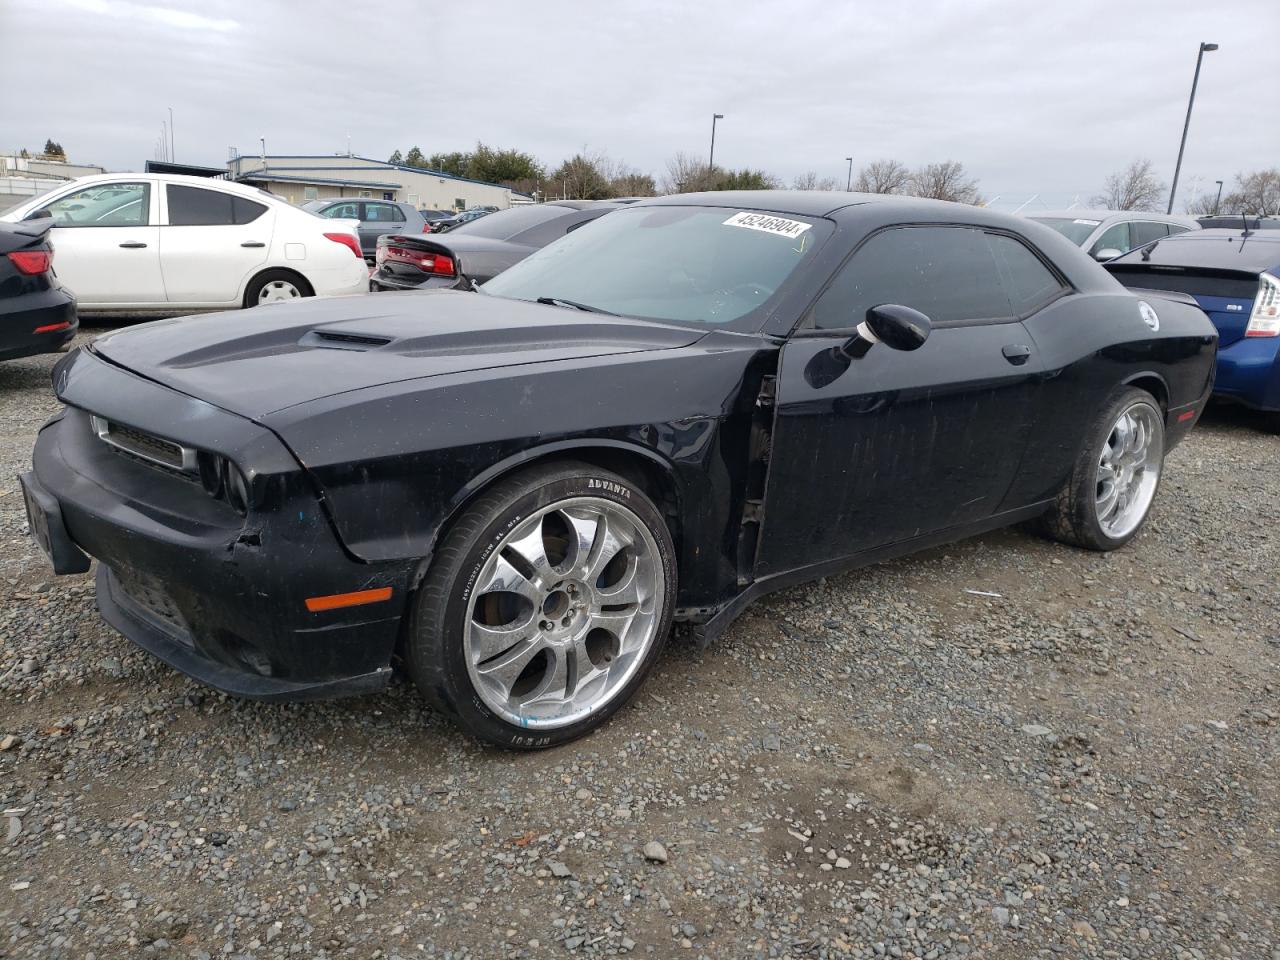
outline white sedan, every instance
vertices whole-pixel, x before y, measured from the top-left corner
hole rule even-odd
[[[80,314],[173,314],[203,310],[234,308],[315,295],[326,296],[368,292],[368,270],[361,251],[355,221],[324,219],[254,187],[221,180],[161,174],[111,174],[79,178],[3,213],[0,220],[18,221],[36,214],[53,216],[56,228],[51,235],[57,254],[57,276],[76,294]]]

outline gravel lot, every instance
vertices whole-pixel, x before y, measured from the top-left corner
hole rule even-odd
[[[381,696],[329,704],[267,705],[235,701],[194,684],[140,652],[96,619],[90,577],[53,578],[29,537],[14,473],[26,467],[36,427],[53,408],[47,357],[0,364],[0,830],[0,957],[539,957],[543,956],[1013,958],[1047,957],[1280,958],[1280,797],[1276,788],[1280,709],[1280,443],[1243,412],[1215,411],[1171,458],[1153,518],[1134,545],[1105,557],[1006,531],[777,595],[757,605],[705,654],[677,639],[636,703],[594,737],[554,752],[516,756],[482,748],[427,711],[405,682]]]

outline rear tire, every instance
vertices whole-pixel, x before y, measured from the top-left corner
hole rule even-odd
[[[659,511],[640,488],[620,476],[583,463],[567,462],[535,467],[495,484],[460,515],[442,540],[414,601],[405,643],[405,663],[411,677],[428,702],[478,738],[509,749],[539,749],[570,742],[604,723],[635,694],[657,661],[670,629],[677,590],[673,543]]]
[[[1109,551],[1121,547],[1137,534],[1145,522],[1158,489],[1163,463],[1164,441],[1164,415],[1157,401],[1148,393],[1135,387],[1124,387],[1100,411],[1087,431],[1070,476],[1051,507],[1039,520],[1040,531],[1051,538],[1086,549]]]
[[[295,299],[314,296],[314,290],[305,278],[293,271],[285,269],[272,269],[264,271],[253,278],[247,285],[243,304],[245,308],[276,302],[284,302]]]

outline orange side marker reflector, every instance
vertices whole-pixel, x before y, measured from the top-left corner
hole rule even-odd
[[[63,322],[40,326],[34,329],[33,333],[37,334],[67,329],[71,325],[68,320]]]
[[[392,587],[383,587],[374,589],[325,596],[306,598],[305,604],[309,612],[318,612],[385,601],[392,597]]]
[[[1178,415],[1177,420],[1178,423],[1184,422],[1191,419],[1195,416],[1195,410],[1189,410]]]

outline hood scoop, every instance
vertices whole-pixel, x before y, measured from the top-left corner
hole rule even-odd
[[[354,350],[366,349],[384,346],[392,342],[392,337],[367,334],[349,333],[331,330],[318,329],[310,331],[301,338],[298,345]]]

